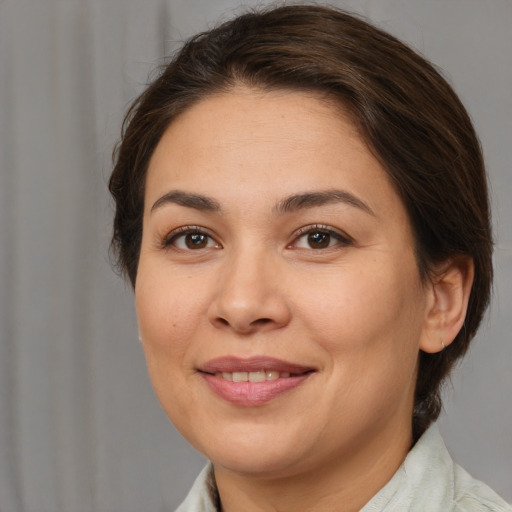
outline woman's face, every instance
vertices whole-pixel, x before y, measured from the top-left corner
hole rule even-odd
[[[420,279],[415,257],[411,227],[404,207],[381,166],[339,108],[312,95],[286,91],[265,93],[243,88],[205,98],[176,119],[167,130],[152,156],[147,177],[142,245],[135,292],[138,321],[150,376],[162,407],[182,434],[218,467],[249,475],[291,475],[341,461],[354,461],[368,448],[374,457],[384,456],[396,437],[411,442],[411,421],[419,345],[425,334],[425,318],[432,291]]]

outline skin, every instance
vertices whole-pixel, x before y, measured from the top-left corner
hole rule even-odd
[[[449,344],[462,324],[472,277],[470,263],[446,263],[435,280],[421,281],[417,267],[410,223],[405,208],[380,164],[365,145],[351,122],[337,106],[313,95],[287,91],[261,92],[242,87],[203,99],[171,123],[152,156],[147,175],[141,252],[135,291],[139,327],[151,380],[165,412],[187,440],[213,462],[223,510],[340,511],[359,510],[393,475],[412,445],[411,419],[419,349],[434,352]],[[255,407],[232,404],[213,393],[197,369],[207,361],[222,356],[270,356],[314,369],[313,373],[298,387]],[[312,205],[283,208],[283,200],[297,194],[333,191],[343,191],[340,197]],[[208,197],[215,209],[182,198],[191,194]],[[201,242],[197,245],[177,230],[191,226]],[[189,194],[176,200],[175,190]]]

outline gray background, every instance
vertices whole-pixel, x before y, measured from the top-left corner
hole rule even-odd
[[[118,136],[121,117],[130,99],[142,90],[149,72],[178,41],[240,10],[240,0],[0,0],[0,510],[7,512],[172,511],[205,461],[180,439],[154,399],[138,340],[131,290],[110,271],[107,252],[112,208],[106,190],[112,144]],[[363,14],[410,43],[440,66],[465,102],[481,136],[492,184],[496,241],[496,283],[493,306],[471,350],[446,390],[446,411],[440,423],[450,450],[470,472],[489,483],[508,500],[512,500],[512,343],[512,201],[512,2],[508,0],[354,0],[332,2]]]

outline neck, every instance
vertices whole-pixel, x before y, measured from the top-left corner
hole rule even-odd
[[[321,464],[312,462],[299,470],[290,469],[280,475],[252,475],[240,474],[215,465],[215,475],[222,505],[222,512],[235,512],[242,510],[249,512],[294,512],[298,510],[302,512],[352,512],[359,511],[391,478],[404,460],[412,444],[411,426],[380,433],[369,442],[356,443],[343,453],[334,453],[328,458],[322,458]]]

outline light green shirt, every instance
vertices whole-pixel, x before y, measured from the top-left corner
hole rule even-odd
[[[481,482],[472,478],[464,469],[454,463],[447,450],[436,425],[428,429],[411,450],[403,463],[391,479],[359,512],[512,512],[512,506],[509,505],[487,486]],[[210,463],[200,474],[185,500],[176,512],[219,512],[216,505],[217,493],[213,476],[213,469]]]

